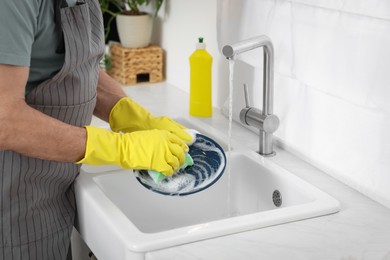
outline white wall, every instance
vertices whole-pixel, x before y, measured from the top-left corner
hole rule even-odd
[[[200,35],[205,37],[210,52],[214,57],[213,101],[215,106],[221,107],[227,96],[227,63],[218,51],[222,45],[265,33],[273,39],[275,50],[275,113],[281,118],[281,125],[276,134],[281,140],[333,176],[390,208],[390,72],[390,2],[386,0],[253,0],[169,0],[167,4],[168,13],[161,25],[160,43],[166,51],[167,81],[187,91],[189,75],[188,58],[194,49],[196,38]],[[241,84],[245,81],[251,86],[252,102],[260,108],[261,62],[261,50],[242,57],[244,61],[237,64],[236,70],[243,72],[235,78],[235,104],[242,103]]]
[[[189,92],[189,56],[195,51],[195,47],[198,37],[204,37],[207,51],[213,56],[213,101],[214,105],[221,105],[223,101],[219,92],[219,87],[220,76],[226,76],[219,72],[222,58],[218,49],[217,38],[217,0],[166,0],[165,13],[161,12],[157,22],[153,37],[153,41],[162,46],[165,51],[165,77],[168,82],[188,92]],[[228,65],[224,61],[222,65]]]

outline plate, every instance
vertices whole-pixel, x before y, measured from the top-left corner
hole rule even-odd
[[[208,188],[214,184],[222,175],[226,167],[226,156],[221,146],[216,142],[210,138],[201,134],[196,134],[196,141],[189,148],[189,153],[194,161],[194,165],[180,170],[172,176],[166,178],[160,182],[156,183],[148,174],[147,170],[134,170],[137,180],[145,187],[150,190],[164,195],[175,196],[184,196],[196,193]]]

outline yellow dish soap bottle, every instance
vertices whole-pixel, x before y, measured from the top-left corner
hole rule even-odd
[[[189,59],[190,65],[190,116],[208,117],[212,116],[212,56],[205,50],[206,46],[204,42],[203,43],[203,38],[199,38],[197,43],[195,52],[191,55]]]

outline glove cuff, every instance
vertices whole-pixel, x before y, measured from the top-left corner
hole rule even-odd
[[[107,129],[98,128],[93,126],[85,126],[87,133],[87,138],[84,158],[75,163],[77,164],[81,164],[83,163],[93,165],[108,165],[117,164],[116,151],[112,150],[117,146],[113,144],[116,140],[114,136],[119,134],[109,132]]]
[[[152,116],[149,112],[140,105],[128,97],[123,97],[115,104],[110,113],[109,118],[109,122],[111,130],[115,132],[131,132],[139,130],[143,130],[148,129],[147,123]]]

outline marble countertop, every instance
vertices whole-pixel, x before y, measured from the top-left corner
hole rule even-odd
[[[341,211],[335,214],[259,229],[192,243],[171,248],[147,253],[146,260],[176,260],[211,259],[215,260],[244,259],[331,259],[354,260],[368,259],[390,260],[390,210],[342,183],[283,149],[276,147],[277,156],[271,158],[281,166],[339,200],[341,204]],[[188,110],[188,93],[166,83],[155,84],[124,88],[128,95],[156,115],[167,115],[174,118],[179,117],[191,120]],[[237,123],[233,123],[232,138],[247,145],[249,149],[258,150],[258,138],[254,133],[242,127]],[[196,118],[204,123],[227,133],[228,121],[219,110],[215,109],[211,118]],[[98,120],[94,119],[93,124],[102,124]]]

